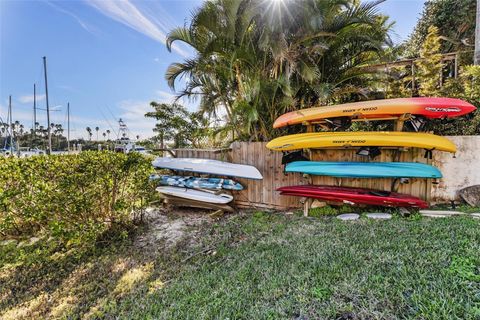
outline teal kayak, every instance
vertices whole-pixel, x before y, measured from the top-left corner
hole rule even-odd
[[[298,172],[306,174],[326,176],[357,178],[441,178],[442,174],[436,167],[426,164],[420,163],[398,162],[328,162],[306,161],[297,161],[286,164],[285,172]]]
[[[156,181],[161,185],[165,186],[169,186],[182,187],[192,189],[210,189],[219,190],[221,189],[238,191],[243,190],[243,186],[241,184],[230,179],[210,178],[204,178],[188,176],[181,176],[159,175],[154,174],[150,176],[150,180]]]

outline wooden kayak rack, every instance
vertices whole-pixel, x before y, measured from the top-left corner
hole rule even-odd
[[[386,117],[378,118],[370,118],[364,117],[360,114],[354,115],[351,119],[352,122],[361,122],[380,121],[384,121],[393,120],[395,123],[395,131],[402,131],[403,127],[405,121],[412,119],[412,114],[408,113],[397,116]],[[329,122],[325,120],[320,120],[316,121],[305,121],[301,123],[307,127],[307,132],[314,132],[314,126],[319,125],[326,129],[330,129]]]
[[[377,118],[369,118],[363,117],[360,113],[351,118],[352,122],[387,121],[390,120],[394,120],[394,131],[402,131],[404,126],[405,121],[411,120],[413,116],[409,113],[408,113],[397,116]],[[315,132],[315,125],[318,125],[325,129],[331,129],[331,124],[323,119],[319,121],[306,121],[301,124],[306,125],[306,132],[311,133]],[[311,150],[322,150],[326,149],[333,150],[343,150],[347,149],[358,148],[357,146],[344,146],[340,147],[309,149],[307,153],[309,158],[312,159]],[[410,148],[400,147],[382,147],[382,149],[386,149],[395,150],[394,161],[398,161],[400,152],[408,150]],[[309,211],[314,201],[314,198],[306,198],[304,204],[304,216],[308,216]],[[393,179],[391,186],[391,191],[393,192],[397,191],[400,179]],[[336,178],[336,184],[341,185],[341,178]],[[312,178],[310,175],[310,184],[313,184]],[[431,160],[427,158],[427,163],[430,164]],[[427,187],[428,188],[432,182],[428,182]]]

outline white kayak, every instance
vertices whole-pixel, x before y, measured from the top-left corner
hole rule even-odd
[[[198,190],[182,188],[178,187],[162,186],[156,188],[156,191],[166,195],[181,198],[203,202],[209,203],[222,204],[226,204],[232,201],[233,197],[227,194],[216,194],[208,192]]]
[[[152,163],[153,166],[157,168],[163,168],[180,171],[185,171],[223,176],[237,177],[251,179],[263,179],[262,175],[254,166],[230,163],[217,160],[207,159],[184,158],[157,157]]]

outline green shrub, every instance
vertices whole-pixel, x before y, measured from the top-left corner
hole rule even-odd
[[[338,209],[327,205],[328,206],[313,208],[309,210],[309,216],[313,217],[330,216],[335,216],[339,213]]]
[[[34,235],[52,237],[74,245],[96,240],[98,236],[113,227],[117,228],[131,226],[139,210],[144,207],[148,198],[154,194],[153,189],[148,180],[149,173],[153,170],[149,160],[138,154],[124,154],[108,152],[83,152],[77,155],[62,155],[42,156],[18,159],[0,157],[0,235],[25,237]]]

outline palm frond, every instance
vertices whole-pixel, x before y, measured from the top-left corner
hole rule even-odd
[[[191,76],[198,64],[197,60],[187,59],[182,63],[173,63],[168,67],[166,72],[165,75],[165,79],[166,79],[169,86],[171,88],[175,91],[175,82],[178,77],[189,76]]]
[[[169,32],[166,38],[166,45],[167,49],[171,52],[173,43],[176,41],[181,41],[193,47],[195,47],[193,42],[193,38],[192,37],[189,29],[185,27],[178,27]]]

